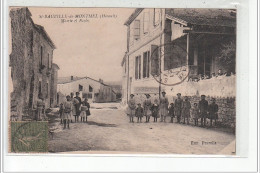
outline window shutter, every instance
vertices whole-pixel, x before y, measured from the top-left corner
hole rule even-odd
[[[143,32],[144,34],[148,33],[149,29],[149,12],[144,12],[143,21]]]
[[[159,54],[159,47],[156,45],[151,45],[151,74],[154,75],[159,75],[159,59],[160,61]]]
[[[135,79],[138,79],[138,55],[135,59]]]
[[[150,51],[148,51],[147,54],[147,77],[149,77],[150,71]]]
[[[139,56],[139,76],[138,76],[140,80],[141,78],[141,56]]]
[[[154,9],[154,26],[155,26],[159,25],[160,21],[160,9]]]
[[[147,52],[144,52],[143,55],[143,78],[147,77],[146,71],[147,69],[146,70],[147,64]]]
[[[140,37],[140,20],[135,20],[134,23],[134,39],[139,39]]]

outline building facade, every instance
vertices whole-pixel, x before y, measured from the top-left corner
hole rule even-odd
[[[166,91],[168,95],[175,96],[179,91],[184,95],[191,96],[201,94],[208,94],[222,97],[235,96],[235,59],[232,68],[223,65],[219,56],[224,47],[228,45],[235,45],[236,41],[236,11],[227,9],[136,9],[124,24],[127,26],[127,50],[121,64],[123,72],[122,82],[122,103],[127,103],[130,94],[135,94],[135,98],[141,100],[145,98],[145,94],[151,94],[152,98],[159,97],[161,91]],[[223,77],[214,78],[214,82],[211,78],[222,72],[228,77],[223,79]],[[215,90],[208,89],[213,85]]]
[[[12,50],[10,57],[9,65],[11,68],[11,75],[13,86],[13,91],[11,94],[11,111],[17,115],[20,120],[22,119],[22,116],[28,116],[31,110],[35,109],[37,100],[40,93],[42,94],[44,99],[46,108],[50,107],[54,102],[50,101],[55,99],[55,82],[57,79],[57,74],[58,66],[53,64],[53,52],[56,47],[52,41],[43,27],[34,23],[31,17],[31,14],[28,8],[14,8],[10,10],[12,46]]]
[[[74,92],[74,97],[76,92],[80,92],[80,97],[84,98],[88,98],[89,102],[96,102],[100,103],[105,102],[112,102],[116,101],[116,94],[113,90],[111,86],[104,84],[102,80],[97,80],[87,77],[78,78],[74,78],[72,75],[69,80],[60,80],[58,83],[57,92],[58,90],[59,103],[63,102],[65,98],[65,96],[69,95]]]

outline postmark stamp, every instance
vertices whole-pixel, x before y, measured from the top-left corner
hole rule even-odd
[[[186,48],[179,44],[177,43],[171,42],[169,43],[163,44],[159,46],[151,52],[151,57],[159,56],[158,60],[157,58],[158,62],[159,60],[158,69],[155,73],[152,73],[153,78],[159,83],[166,86],[172,86],[180,84],[185,81],[188,77],[190,72],[189,69],[186,64],[187,64],[186,58],[188,53],[187,54]],[[161,65],[160,61],[162,61],[162,58],[166,58],[170,61],[164,61],[168,64],[164,64],[164,66],[169,68],[167,70],[161,69]],[[181,60],[172,62],[173,57],[175,59]]]
[[[36,121],[24,122],[20,122],[16,121],[18,122],[11,122],[11,148],[11,152],[17,152],[15,153],[24,152],[24,153],[31,152],[48,152],[48,122],[46,121]]]

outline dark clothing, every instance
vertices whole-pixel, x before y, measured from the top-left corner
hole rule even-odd
[[[175,116],[174,111],[174,106],[170,106],[169,111],[169,115],[170,117],[174,117]]]
[[[86,114],[87,116],[91,115],[90,112],[90,105],[87,101],[83,101],[82,104],[83,106],[87,106],[89,108],[86,110]]]
[[[199,104],[200,116],[203,118],[207,116],[208,106],[208,101],[204,100],[200,100],[202,101],[199,101]]]
[[[218,118],[218,105],[215,103],[211,103],[213,104],[210,104],[208,108],[210,121],[210,126],[212,126],[212,120],[214,119],[215,120],[215,124],[216,126],[216,121]]]
[[[152,116],[156,118],[159,118],[159,105],[157,104],[153,104],[151,108],[152,112]]]
[[[143,117],[143,115],[144,111],[142,107],[137,107],[136,109],[135,116],[138,117]]]
[[[175,106],[175,114],[177,117],[177,122],[180,123],[181,116],[182,112],[183,100],[182,99],[178,99],[178,97],[175,101],[174,108]]]
[[[218,109],[218,105],[215,103],[213,103],[208,106],[209,118],[215,119],[219,118],[217,117]]]
[[[208,101],[204,100],[200,100],[202,101],[199,101],[199,106],[201,121],[201,126],[206,126],[206,120],[208,108]]]
[[[79,116],[81,111],[80,110],[80,106],[82,103],[81,98],[77,96],[75,97],[73,98],[75,98],[80,102],[75,105],[76,111],[76,116]]]

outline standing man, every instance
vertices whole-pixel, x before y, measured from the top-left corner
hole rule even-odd
[[[80,109],[81,103],[82,105],[81,97],[79,97],[79,92],[76,92],[76,97],[74,98],[78,100],[78,102],[75,107],[76,107],[76,115],[77,119],[76,117],[77,121],[79,121],[80,111],[81,113]]]
[[[144,113],[145,118],[146,116],[146,122],[149,122],[151,114],[152,114],[151,109],[152,105],[150,97],[150,94],[146,94],[146,99],[143,103]]]
[[[159,109],[161,110],[159,110],[161,118],[160,122],[165,122],[166,118],[166,117],[168,114],[168,106],[169,104],[167,96],[166,98],[166,93],[164,90],[162,93],[162,97],[160,99],[160,107]]]
[[[205,100],[206,95],[205,97],[205,95],[201,95],[201,100],[199,102],[199,108],[201,120],[201,126],[206,126],[206,120],[208,109],[208,101]]]
[[[187,119],[187,123],[189,126],[189,122],[190,114],[191,104],[187,96],[185,96],[185,98],[183,102],[183,111],[184,125],[185,123],[185,119]]]
[[[77,111],[76,107],[78,103],[79,105],[79,101],[75,98],[73,97],[74,95],[74,93],[71,93],[71,98],[70,96],[72,104],[73,106],[72,105],[71,118],[71,123],[72,121],[72,116],[76,117],[75,118],[75,124],[77,121]]]
[[[216,121],[218,118],[218,106],[215,102],[215,98],[211,98],[213,99],[211,101],[213,102],[209,105],[208,112],[209,110],[210,125],[211,127],[212,125],[212,121],[214,118],[215,122],[215,127],[216,125]]]
[[[175,110],[175,114],[177,117],[177,122],[180,123],[182,111],[183,101],[181,98],[181,93],[178,93],[177,96],[177,100],[176,98],[174,106]]]

